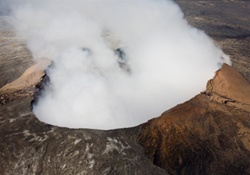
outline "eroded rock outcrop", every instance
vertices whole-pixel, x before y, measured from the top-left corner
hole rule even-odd
[[[29,96],[33,96],[35,92],[35,88],[36,86],[42,79],[45,74],[45,69],[51,64],[51,60],[47,59],[42,59],[37,62],[37,63],[25,70],[23,74],[17,79],[7,84],[0,88],[0,105],[3,105],[9,102],[17,99],[21,99]]]
[[[207,91],[196,96],[190,100],[171,109],[165,112],[160,117],[151,120],[144,125],[139,138],[140,144],[144,147],[146,155],[157,165],[165,169],[172,174],[250,174],[250,118],[249,107],[250,87],[249,83],[245,80],[232,68],[227,65],[223,65],[221,70],[218,71],[213,79],[208,82]]]
[[[22,90],[27,88],[36,86],[41,80],[45,73],[44,72],[45,69],[50,65],[51,61],[48,59],[44,59],[42,60],[41,60],[34,65],[30,67],[17,79],[12,82],[7,84],[0,89],[0,93],[12,93],[15,91]]]
[[[247,111],[250,112],[250,86],[248,82],[235,70],[231,67],[225,64],[224,64],[220,70],[216,72],[215,77],[207,83],[207,88],[206,93],[211,96],[210,97],[211,100],[227,104],[227,105],[236,107]]]

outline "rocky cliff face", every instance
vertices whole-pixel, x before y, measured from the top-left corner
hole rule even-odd
[[[31,110],[30,105],[35,91],[35,87],[44,73],[38,69],[30,69],[22,76],[26,69],[34,64],[27,48],[22,40],[14,35],[8,22],[8,17],[0,15],[0,87],[7,85],[0,92],[0,174],[109,174],[219,174],[250,174],[250,116],[249,109],[250,53],[249,44],[250,34],[249,1],[188,1],[176,0],[181,7],[188,21],[194,26],[203,30],[216,40],[226,53],[230,55],[233,63],[232,68],[226,65],[218,72],[214,78],[208,82],[207,90],[192,99],[165,112],[159,118],[153,119],[145,124],[134,128],[105,131],[61,128],[45,124],[37,120]],[[21,82],[26,82],[25,86],[20,86]],[[27,75],[31,81],[26,81]],[[17,88],[11,89],[13,84]],[[241,73],[236,73],[235,69]]]
[[[224,64],[221,69],[222,70],[217,71],[214,78],[213,79],[208,81],[207,86],[206,94],[208,94],[209,95],[211,100],[217,102],[226,104],[226,105],[250,112],[250,90],[249,83],[236,71],[231,67],[225,64]]]
[[[250,101],[250,84],[244,79],[233,69],[227,65],[223,65],[221,70],[218,71],[213,79],[209,81],[206,92],[200,94],[190,100],[171,109],[165,112],[159,117],[151,120],[144,125],[139,137],[139,143],[143,146],[148,157],[157,165],[165,169],[171,174],[246,174],[250,174]]]

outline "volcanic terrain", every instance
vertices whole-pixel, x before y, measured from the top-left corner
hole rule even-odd
[[[91,174],[150,174],[154,175],[159,174],[250,174],[250,61],[250,1],[189,1],[175,0],[180,6],[190,24],[204,31],[215,40],[215,41],[232,60],[232,67],[225,64],[215,74],[214,78],[208,81],[206,91],[202,92],[188,101],[164,112],[159,116],[145,123],[133,128],[104,131],[83,129],[71,129],[53,126],[41,122],[32,114],[31,105],[37,86],[44,76],[44,70],[50,63],[46,60],[38,63],[32,62],[32,57],[23,40],[15,36],[10,23],[10,17],[4,15],[0,16],[0,115],[0,174]]]

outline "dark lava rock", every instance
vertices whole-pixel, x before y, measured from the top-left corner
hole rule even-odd
[[[11,18],[7,16],[0,16],[0,72],[0,87],[1,87],[10,82],[11,82],[19,77],[27,68],[33,64],[32,58],[31,54],[23,40],[17,37],[16,37],[10,24]]]
[[[16,100],[1,107],[0,114],[0,174],[46,174],[50,175],[59,174],[105,174],[125,174],[129,175],[134,174],[166,174],[166,172],[152,164],[150,160],[143,154],[143,149],[138,143],[137,138],[139,127],[135,128],[107,131],[80,129],[73,129],[61,128],[45,124],[37,120],[30,110],[30,105],[32,98],[26,98],[21,100]]]

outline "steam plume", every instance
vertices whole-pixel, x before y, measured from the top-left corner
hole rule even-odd
[[[81,0],[68,1],[52,0],[35,1],[31,0],[23,0],[12,5],[12,11],[18,35],[26,39],[29,48],[33,54],[34,59],[38,60],[45,57],[53,60],[53,66],[46,71],[51,81],[38,103],[34,108],[35,115],[42,121],[55,125],[73,128],[86,128],[109,129],[134,126],[144,122],[153,117],[159,116],[165,110],[187,100],[205,89],[206,83],[223,62],[231,62],[205,33],[188,25],[179,7],[173,2],[169,0],[106,0],[93,1]]]

